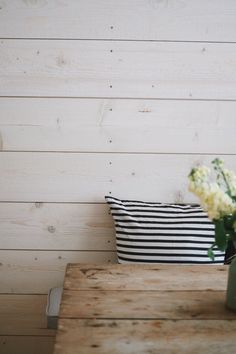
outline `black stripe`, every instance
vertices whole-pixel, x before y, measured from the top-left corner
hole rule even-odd
[[[154,227],[136,226],[128,226],[130,225],[121,226],[118,224],[116,224],[114,225],[120,228],[126,229],[130,229],[153,230],[165,230],[169,231],[173,230],[188,231],[213,231],[214,234],[214,229],[212,228],[206,228],[188,227],[161,227],[163,226],[158,227]]]
[[[140,207],[145,208],[155,208],[172,209],[187,210],[195,209],[199,210],[203,210],[203,208],[199,205],[197,205],[193,206],[189,204],[181,205],[177,204],[161,203],[152,203],[154,204],[148,203],[131,203],[127,202],[125,203],[123,202],[119,203],[115,201],[108,201],[106,202],[110,205],[119,206],[117,207],[122,206],[128,208]]]
[[[138,214],[120,213],[112,213],[113,216],[130,216],[132,218],[136,217],[145,218],[152,218],[159,219],[157,218],[164,219],[162,218],[169,219],[184,219],[182,218],[190,219],[200,218],[204,218],[204,216],[202,215],[196,215],[192,216],[187,215],[185,216],[181,214],[182,215],[175,216],[159,215],[148,215]],[[170,214],[172,214],[171,212]]]
[[[192,224],[203,225],[212,225],[214,230],[214,224],[208,219],[207,219],[203,221],[199,221],[195,220],[191,221],[153,221],[148,220],[142,221],[143,220],[138,220],[138,222],[134,220],[128,219],[119,219],[117,217],[115,221],[119,223],[124,223],[124,224],[128,223],[147,224],[155,224],[172,225],[176,225],[180,224],[181,225],[187,224],[194,225]],[[163,217],[159,218],[162,219],[162,218]],[[175,218],[178,219],[180,218]]]
[[[161,263],[180,264],[222,264],[222,260],[218,260],[212,261],[209,259],[209,261],[205,261],[189,260],[155,260],[150,259],[146,260],[142,259],[138,259],[130,258],[126,257],[118,256],[118,259],[123,260],[130,262],[139,263]]]
[[[205,258],[209,258],[207,252],[205,253],[207,254],[189,254],[171,253],[145,253],[143,252],[125,251],[118,249],[118,254],[134,255],[150,257],[170,257],[187,258],[189,257],[194,258],[198,258],[200,257]]]
[[[137,208],[139,209],[126,210],[129,208],[122,208],[114,207],[110,207],[111,211],[116,210],[128,211],[127,212],[128,214],[132,212],[141,212],[145,213],[150,212],[156,213],[171,214],[181,214],[179,215],[188,214],[194,214],[192,213],[201,214],[205,216],[208,215],[201,210],[185,210],[181,212],[176,210],[163,210],[163,208],[151,209],[147,209]]]
[[[196,244],[210,244],[208,243],[212,241],[211,240],[205,241],[199,240],[199,238],[196,240],[188,240],[178,239],[176,240],[155,238],[156,239],[150,239],[132,238],[127,238],[117,237],[116,239],[119,241],[133,242],[133,243],[137,242],[150,243],[172,243],[170,244],[177,243],[182,243],[187,244],[185,243]],[[158,244],[157,247],[159,247]],[[213,242],[213,239],[212,240]]]
[[[154,249],[154,247],[152,246],[146,246],[142,245],[142,246],[133,245],[129,245],[117,243],[117,247],[119,251],[119,247],[125,248],[140,249]],[[195,251],[193,250],[205,251],[209,248],[207,247],[189,247],[185,246],[177,247],[175,245],[174,249],[177,250],[190,250]],[[173,250],[173,247],[169,246],[158,246],[157,250],[161,249],[166,250]],[[169,254],[167,255],[171,255],[173,254]],[[184,253],[183,256],[185,255]]]
[[[196,234],[190,233],[192,234],[173,233],[159,233],[161,232],[155,233],[134,233],[122,231],[118,231],[117,229],[116,234],[117,234],[133,236],[150,236],[157,237],[162,236],[175,237],[173,236],[180,237],[208,237],[214,239],[214,233],[210,234],[202,235],[204,234]]]
[[[136,206],[143,205],[145,206],[147,205],[153,206],[170,207],[174,207],[172,208],[178,207],[182,209],[187,208],[197,207],[200,208],[202,207],[198,204],[194,204],[176,203],[164,203],[158,202],[160,203],[154,202],[148,202],[133,200],[124,200],[118,199],[114,197],[109,196],[105,196],[106,202],[109,204],[122,204],[129,203],[125,205],[128,206],[132,205]]]

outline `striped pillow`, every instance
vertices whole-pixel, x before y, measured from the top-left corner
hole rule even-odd
[[[119,263],[170,263],[193,264],[205,264],[209,263],[224,264],[224,253],[217,251],[215,253],[215,260],[211,261],[206,253],[208,249],[214,241],[214,224],[208,219],[207,215],[199,205],[179,204],[153,203],[139,201],[121,200],[107,195],[105,198],[110,207],[111,213],[115,222],[117,251]]]

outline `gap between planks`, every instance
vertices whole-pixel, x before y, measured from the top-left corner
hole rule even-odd
[[[12,149],[14,150],[1,150],[0,153],[12,153],[10,152],[19,153],[54,153],[61,154],[59,153],[68,154],[109,154],[118,155],[116,154],[125,155],[199,155],[214,156],[216,155],[215,153],[207,153],[207,152],[199,154],[199,153],[170,153],[142,152],[132,152],[108,151],[99,151],[101,152],[93,151],[70,151],[56,150],[58,151],[52,150],[47,151],[43,150],[16,150]],[[217,153],[217,154],[218,155],[223,156],[227,155],[231,156],[236,155],[235,153]]]
[[[53,153],[60,154],[78,154],[83,155],[81,154],[106,155],[106,154],[113,155],[159,155],[157,156],[166,155],[173,155],[177,156],[179,155],[186,156],[190,155],[197,156],[201,155],[204,156],[213,156],[217,155],[228,156],[232,156],[236,155],[235,153],[206,153],[208,152],[201,153],[195,152],[197,153],[174,153],[164,152],[160,153],[156,152],[135,152],[103,151],[98,151],[100,152],[94,151],[68,151],[58,150],[60,151],[51,150],[47,151],[43,150],[1,150],[0,153],[36,153],[55,154]]]
[[[0,40],[24,40],[29,41],[27,40],[42,41],[88,41],[109,42],[140,42],[173,43],[203,43],[224,44],[236,44],[236,41],[224,41],[196,40],[182,40],[160,39],[129,39],[115,38],[117,39],[111,38],[78,38],[52,37],[48,38],[40,37],[0,37]]]
[[[236,102],[236,99],[210,98],[167,98],[161,97],[163,98],[157,97],[153,98],[153,97],[127,97],[118,96],[120,97],[100,96],[89,96],[91,97],[85,96],[52,96],[36,95],[38,96],[30,95],[26,95],[28,96],[22,95],[23,96],[15,95],[0,95],[0,98],[6,98],[10,99],[12,98],[27,99],[31,98],[38,99],[42,98],[49,99],[87,99],[89,100],[94,99],[121,100],[141,100],[172,101],[203,101],[210,102],[214,101],[218,102]]]

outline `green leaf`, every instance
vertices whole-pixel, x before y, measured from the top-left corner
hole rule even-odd
[[[223,218],[224,224],[225,232],[232,229],[233,227],[233,216],[231,215],[227,215]]]
[[[226,231],[225,233],[224,223],[223,219],[217,219],[219,220],[214,220],[215,228],[215,243],[220,251],[225,251],[227,244]]]
[[[197,170],[196,168],[192,168],[188,176],[188,178],[192,179],[190,178],[193,177]]]
[[[231,219],[232,225],[236,220],[236,212],[232,215]],[[235,198],[236,198],[236,197],[235,196]]]
[[[213,262],[215,258],[214,253],[212,247],[208,249],[208,256]]]

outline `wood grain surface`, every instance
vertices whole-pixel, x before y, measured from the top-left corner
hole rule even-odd
[[[107,268],[107,265],[95,265],[93,264],[77,266],[72,264],[67,267],[64,286],[66,290],[102,290],[125,291],[129,290],[144,291],[145,289],[155,291],[176,291],[174,290],[183,291],[215,290],[224,291],[226,288],[228,266],[200,265],[175,265],[170,268],[170,265],[158,264],[153,265],[149,264],[137,265],[133,264],[131,265],[121,264],[123,265],[110,264]]]
[[[180,0],[134,0],[130,1],[122,0],[88,0],[84,1],[72,0],[49,0],[27,0],[21,1],[12,0],[1,2],[0,21],[0,37],[7,38],[35,38],[98,39],[151,40],[222,41],[236,41],[235,27],[236,19],[236,6],[234,0],[213,0]]]
[[[184,265],[180,266],[166,265],[119,265],[69,264],[66,272],[57,334],[54,354],[87,354],[91,353],[102,354],[112,353],[117,354],[152,354],[175,354],[179,353],[190,354],[205,353],[218,354],[235,354],[236,339],[235,335],[236,325],[236,313],[225,309],[225,293],[228,267],[211,265]]]
[[[0,250],[0,293],[35,294],[47,294],[51,287],[62,286],[63,282],[66,264],[70,262],[74,262],[87,263],[88,259],[92,260],[97,263],[117,262],[117,256],[115,251],[67,251],[23,250]]]
[[[56,331],[47,328],[47,322],[45,308],[46,310],[47,295],[30,294],[0,294],[0,354],[33,354],[31,353],[39,354],[52,354],[54,344]]]
[[[180,354],[199,354],[199,352],[206,354],[234,354],[236,341],[235,337],[236,325],[236,321],[226,320],[190,320],[117,320],[92,320],[62,319],[59,326],[60,336],[56,337],[56,341],[54,354],[115,354],[147,354]]]
[[[26,152],[22,153],[12,152],[2,152],[0,156],[0,201],[24,202],[79,202],[104,203],[104,195],[111,195],[123,199],[140,200],[158,202],[172,202],[182,203],[199,201],[188,190],[188,181],[187,177],[192,167],[201,164],[209,164],[217,155],[166,154],[133,154],[107,153],[103,154],[91,153],[60,153]],[[222,155],[221,157],[232,170],[236,167],[235,155]]]
[[[54,203],[37,203],[0,203],[0,207],[1,229],[2,233],[1,238],[1,249],[27,250],[38,249],[43,250],[100,251],[115,251],[115,232],[112,219],[109,213],[108,206],[104,204]]]
[[[0,336],[8,335],[12,335],[47,336],[55,337],[55,330],[47,329],[46,307],[47,301],[47,295],[30,294],[0,294]]]
[[[51,354],[53,350],[54,346],[55,337],[49,336],[26,336],[28,335],[22,336],[16,336],[10,335],[12,336],[0,336],[0,348],[1,354],[33,354],[31,353],[38,354]]]
[[[105,213],[104,194],[113,194],[117,197],[169,202],[187,202],[192,200],[186,189],[186,177],[192,165],[208,162],[220,154],[230,168],[234,169],[235,140],[236,86],[235,64],[236,52],[236,4],[234,0],[98,0],[0,0],[0,220],[1,224],[0,247],[0,292],[7,293],[47,294],[49,287],[62,284],[65,266],[69,262],[115,262],[115,240],[110,217]],[[14,334],[0,337],[2,354],[51,353],[53,342],[51,338],[34,336],[34,321],[22,337]],[[16,304],[23,310],[28,303],[21,298]]]
[[[127,319],[131,318],[138,319],[140,318],[147,319],[236,319],[236,313],[225,310],[225,291],[214,291],[210,290],[194,291],[165,291],[159,290],[153,291],[129,290],[123,291],[101,290],[87,291],[80,290],[74,291],[65,289],[63,298],[60,316],[63,318],[95,318],[102,319],[106,318]]]
[[[230,101],[161,100],[116,99],[30,98],[12,98],[0,97],[0,128],[1,140],[0,147],[2,151],[46,151],[89,152],[182,153],[231,153],[235,151],[234,133],[235,129],[236,101]]]
[[[106,262],[115,259],[115,240],[112,220],[104,210],[104,194],[113,195],[118,198],[170,202],[197,202],[187,190],[187,176],[192,166],[203,163],[209,164],[214,157],[222,156],[230,169],[235,169],[236,79],[236,0],[50,0],[0,0],[0,219],[1,224],[0,247],[1,281],[0,292],[46,293],[49,288],[62,281],[66,262]]]
[[[230,100],[236,100],[236,74],[234,65],[236,58],[236,43],[203,43],[197,42],[193,43],[187,42],[118,41],[111,43],[107,41],[74,41],[62,40],[58,41],[42,40],[38,41],[32,40],[16,40],[0,40],[0,96],[84,97],[131,98],[199,99]]]

